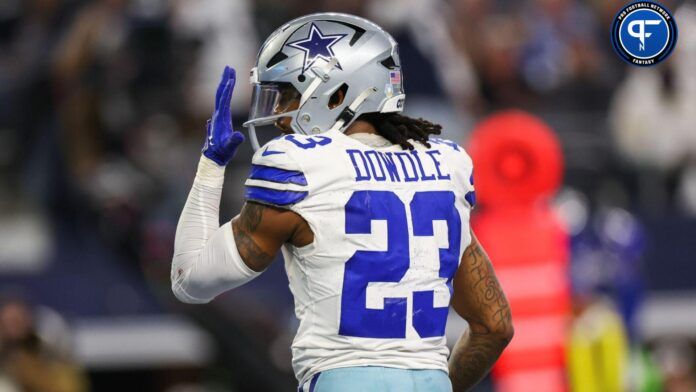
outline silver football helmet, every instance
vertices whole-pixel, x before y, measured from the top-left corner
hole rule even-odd
[[[290,118],[290,126],[295,133],[308,134],[318,134],[333,129],[344,131],[360,114],[374,112],[402,112],[405,98],[403,89],[400,61],[396,42],[390,35],[377,25],[363,18],[342,13],[317,13],[298,18],[277,29],[265,42],[259,52],[256,64],[251,73],[251,82],[253,86],[252,102],[249,119],[244,126],[249,128],[250,139],[255,151],[260,148],[256,135],[256,126],[272,124],[284,117]],[[343,99],[335,99],[340,92]]]

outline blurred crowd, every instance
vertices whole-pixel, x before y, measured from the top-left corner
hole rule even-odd
[[[214,90],[225,63],[246,75],[264,38],[287,20],[315,11],[339,11],[365,16],[381,25],[399,41],[407,100],[406,113],[442,123],[444,136],[465,145],[471,127],[481,118],[503,108],[520,108],[542,117],[559,135],[566,158],[565,190],[558,204],[567,208],[577,259],[582,261],[577,286],[585,290],[613,280],[611,271],[594,280],[587,277],[598,270],[592,260],[615,260],[609,265],[639,275],[644,240],[615,236],[617,227],[639,232],[643,220],[664,216],[696,217],[696,52],[696,6],[680,1],[663,1],[675,12],[680,34],[677,48],[671,59],[658,67],[645,69],[627,66],[612,52],[608,30],[621,0],[316,0],[3,0],[0,6],[0,228],[0,248],[8,250],[0,261],[0,273],[35,265],[36,270],[56,245],[51,245],[51,227],[90,231],[125,264],[150,278],[152,290],[170,302],[167,279],[176,222],[187,193],[203,137],[204,122],[212,111]],[[12,354],[2,351],[5,362],[8,355],[48,362],[31,366],[56,366],[79,390],[86,388],[79,372],[46,351],[28,329],[20,346],[1,333],[3,347],[18,347]],[[229,168],[222,210],[228,218],[240,208],[242,178],[247,174],[252,150],[243,147]],[[257,317],[257,334],[271,340],[269,351],[281,370],[287,372],[287,325],[275,325],[269,314]],[[638,279],[613,288],[630,330],[637,299]],[[241,76],[233,96],[233,119],[239,128],[247,115],[251,88]],[[4,309],[0,324],[8,317],[28,317],[20,303]],[[18,268],[9,258],[25,261]]]
[[[89,390],[87,376],[73,360],[65,324],[60,316],[48,309],[33,309],[20,300],[4,300],[0,307],[0,392],[81,392]],[[37,329],[40,324],[44,330]],[[36,321],[39,317],[41,322]]]
[[[611,51],[605,32],[620,1],[539,0],[519,2],[471,0],[449,1],[286,1],[279,4],[274,1],[52,0],[6,1],[0,10],[0,122],[2,186],[1,207],[12,212],[39,209],[68,216],[92,213],[98,227],[108,227],[109,241],[124,245],[150,261],[160,248],[154,238],[175,216],[187,183],[202,126],[211,109],[211,95],[224,63],[243,71],[250,68],[262,39],[281,23],[299,15],[322,10],[342,11],[367,16],[384,26],[400,42],[409,97],[407,112],[427,116],[444,124],[446,136],[463,143],[472,124],[483,115],[505,107],[523,108],[544,117],[561,136],[568,159],[567,184],[580,188],[593,202],[606,198],[625,207],[653,213],[672,210],[696,213],[696,167],[692,164],[696,142],[693,131],[696,78],[691,71],[695,61],[694,10],[679,7],[680,42],[673,60],[656,69],[628,69]],[[235,121],[244,120],[249,100],[249,85],[241,79],[234,96]],[[248,152],[237,161],[248,162]]]

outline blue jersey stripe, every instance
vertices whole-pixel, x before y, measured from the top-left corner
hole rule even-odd
[[[474,191],[469,191],[465,196],[466,201],[467,201],[472,208],[475,206],[476,202],[476,198],[475,193]]]
[[[249,177],[251,179],[268,181],[277,183],[301,185],[305,186],[307,185],[307,181],[304,175],[301,171],[289,170],[273,167],[261,165],[252,165],[251,171]]]
[[[309,392],[315,392],[315,387],[318,380],[319,376],[321,373],[317,373],[312,377],[309,388]]]
[[[253,186],[246,186],[245,199],[253,201],[257,201],[262,203],[280,206],[285,206],[297,203],[304,199],[308,194],[308,192],[288,191],[284,191],[261,187]]]

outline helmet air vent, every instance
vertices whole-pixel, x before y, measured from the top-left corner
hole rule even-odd
[[[332,20],[332,22],[340,24],[348,27],[354,30],[355,34],[351,37],[349,44],[351,47],[363,36],[366,31],[366,30],[356,25],[349,23],[341,21],[338,21]]]
[[[380,62],[382,65],[388,69],[392,69],[397,67],[395,62],[392,56],[390,56],[384,60]]]
[[[266,67],[266,68],[270,68],[275,65],[284,60],[288,58],[288,56],[281,51],[279,51],[267,62]]]

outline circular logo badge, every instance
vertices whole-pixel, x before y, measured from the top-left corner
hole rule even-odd
[[[611,36],[614,49],[621,58],[631,64],[639,66],[650,66],[655,65],[664,60],[670,55],[677,42],[677,27],[673,17],[669,10],[657,3],[649,1],[639,1],[627,5],[617,13],[612,26]]]

